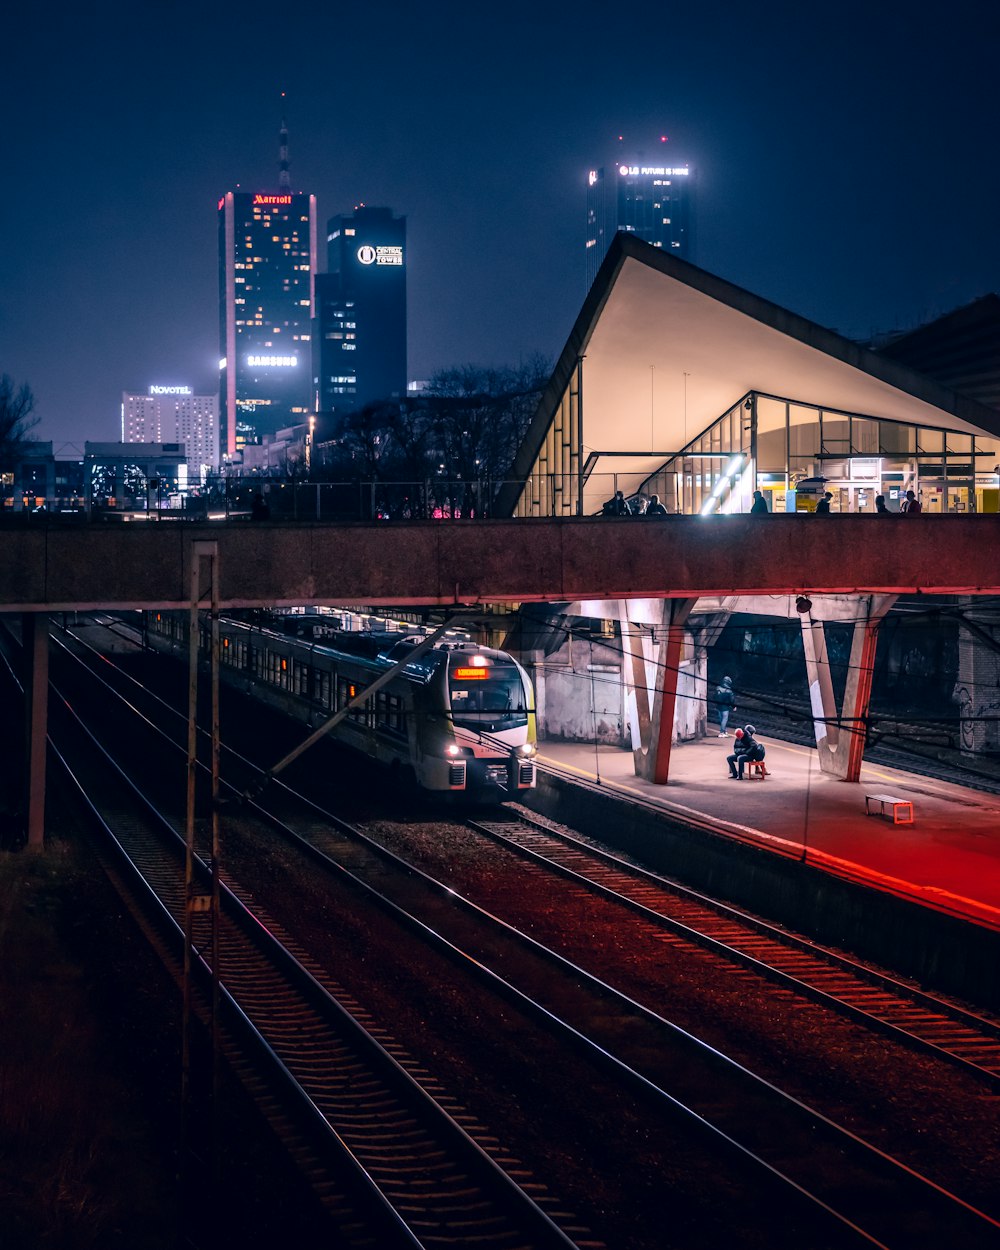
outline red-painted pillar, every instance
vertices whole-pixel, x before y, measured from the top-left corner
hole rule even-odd
[[[695,603],[696,599],[669,599],[663,601],[663,624],[657,631],[660,636],[658,649],[654,699],[651,714],[648,720],[648,740],[644,733],[642,745],[634,751],[635,773],[656,784],[666,784],[669,777],[669,766],[672,743],[678,679],[683,650],[687,619]],[[637,685],[636,693],[638,700],[640,693]],[[642,696],[647,697],[643,687]]]

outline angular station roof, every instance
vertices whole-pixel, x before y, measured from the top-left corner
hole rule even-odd
[[[593,474],[619,473],[619,484],[627,494],[751,390],[842,412],[970,433],[1000,436],[1000,413],[955,392],[910,369],[625,233],[617,234],[561,356],[512,469],[512,483],[501,493],[499,515],[512,512],[573,374],[582,358],[583,463],[589,462]],[[584,513],[596,512],[606,494],[607,478],[585,493]]]

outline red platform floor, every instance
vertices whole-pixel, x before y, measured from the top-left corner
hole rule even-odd
[[[843,782],[821,773],[816,751],[766,738],[768,776],[763,780],[730,781],[725,757],[733,750],[733,739],[714,737],[673,747],[668,785],[655,785],[635,776],[632,752],[577,743],[539,742],[539,760],[607,788],[695,819],[717,821],[721,832],[781,854],[802,858],[812,866],[1000,930],[1000,797],[876,764],[863,765],[860,783]],[[866,814],[865,795],[886,793],[913,802],[913,824],[893,824],[891,818]]]

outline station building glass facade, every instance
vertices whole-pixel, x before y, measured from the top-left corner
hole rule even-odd
[[[897,511],[910,489],[927,513],[997,512],[999,479],[995,470],[1000,453],[1000,442],[994,437],[914,425],[824,409],[811,405],[753,392],[745,396],[687,448],[641,484],[634,497],[657,493],[670,512],[689,514],[750,511],[754,490],[761,490],[772,512],[812,512],[825,493],[830,493],[832,512],[874,513],[876,496],[883,495],[888,511]]]
[[[277,193],[228,192],[219,202],[220,314],[220,452],[223,462],[237,456],[246,443],[256,443],[284,428],[306,422],[312,409],[311,325],[317,252],[316,197],[284,190]]]
[[[831,512],[876,512],[875,496],[882,495],[890,512],[898,511],[907,491],[912,489],[926,513],[997,512],[1000,508],[1000,439],[987,434],[970,434],[829,410],[779,397],[750,392],[627,495],[635,502],[657,494],[669,512],[689,515],[750,512],[754,490],[761,490],[771,512],[812,512],[826,491],[832,495]],[[522,516],[578,515],[580,511],[579,380],[576,376],[560,403],[514,514]],[[610,478],[603,490],[611,494]]]
[[[616,235],[551,377],[496,503],[498,514],[526,517],[594,516],[617,490],[640,506],[655,493],[671,514],[748,513],[759,490],[772,513],[811,513],[828,492],[831,512],[874,513],[878,496],[896,513],[911,491],[928,515],[1000,512],[1000,416],[996,409],[783,309],[626,233]]]

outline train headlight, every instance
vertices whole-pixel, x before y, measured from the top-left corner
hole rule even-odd
[[[449,744],[446,749],[446,755],[453,757],[458,756],[461,752],[461,748],[454,744]]]
[[[518,748],[518,754],[522,757],[529,757],[535,754],[536,748],[534,744],[530,743],[526,743]]]

